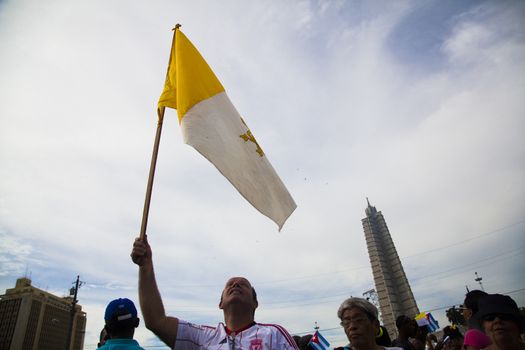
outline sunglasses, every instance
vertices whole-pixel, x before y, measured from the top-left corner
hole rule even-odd
[[[483,321],[494,321],[496,317],[497,317],[502,320],[507,321],[514,321],[515,319],[516,318],[512,315],[506,314],[492,313],[494,314],[489,314],[483,317],[482,318]]]

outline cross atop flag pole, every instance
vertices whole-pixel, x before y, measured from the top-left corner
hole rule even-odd
[[[243,119],[232,104],[219,80],[199,52],[176,25],[174,34],[164,89],[158,103],[159,124],[162,124],[166,107],[177,109],[178,117],[182,132],[184,142],[193,147],[213,164],[254,207],[277,224],[280,231],[286,220],[296,208],[296,204],[283,183],[268,160],[266,155]],[[154,170],[153,158],[151,166]]]

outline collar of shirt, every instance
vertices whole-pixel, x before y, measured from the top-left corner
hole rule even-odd
[[[119,338],[117,339],[110,339],[106,340],[105,344],[122,345],[133,344],[137,344],[138,346],[138,342],[136,340],[132,339]]]
[[[239,333],[249,328],[250,328],[256,324],[256,322],[252,322],[244,327],[242,327],[236,331],[233,331],[229,329],[228,328],[225,324],[224,326],[225,330],[228,336],[229,335],[234,336]]]

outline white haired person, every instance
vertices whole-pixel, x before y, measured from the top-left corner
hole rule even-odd
[[[373,304],[362,298],[355,298],[351,297],[342,302],[337,313],[351,346],[352,350],[376,350],[391,349],[402,350],[402,348],[396,347],[384,347],[376,344],[376,337],[380,336],[380,324],[378,318],[378,310]]]

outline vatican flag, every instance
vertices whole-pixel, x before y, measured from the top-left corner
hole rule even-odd
[[[275,222],[280,230],[287,219],[296,208],[296,204],[248,127],[229,99],[222,85],[204,59],[193,45],[176,26],[164,89],[159,100],[158,107],[159,115],[163,115],[165,107],[176,108],[182,131],[184,142],[192,146],[212,163],[255,208]]]

